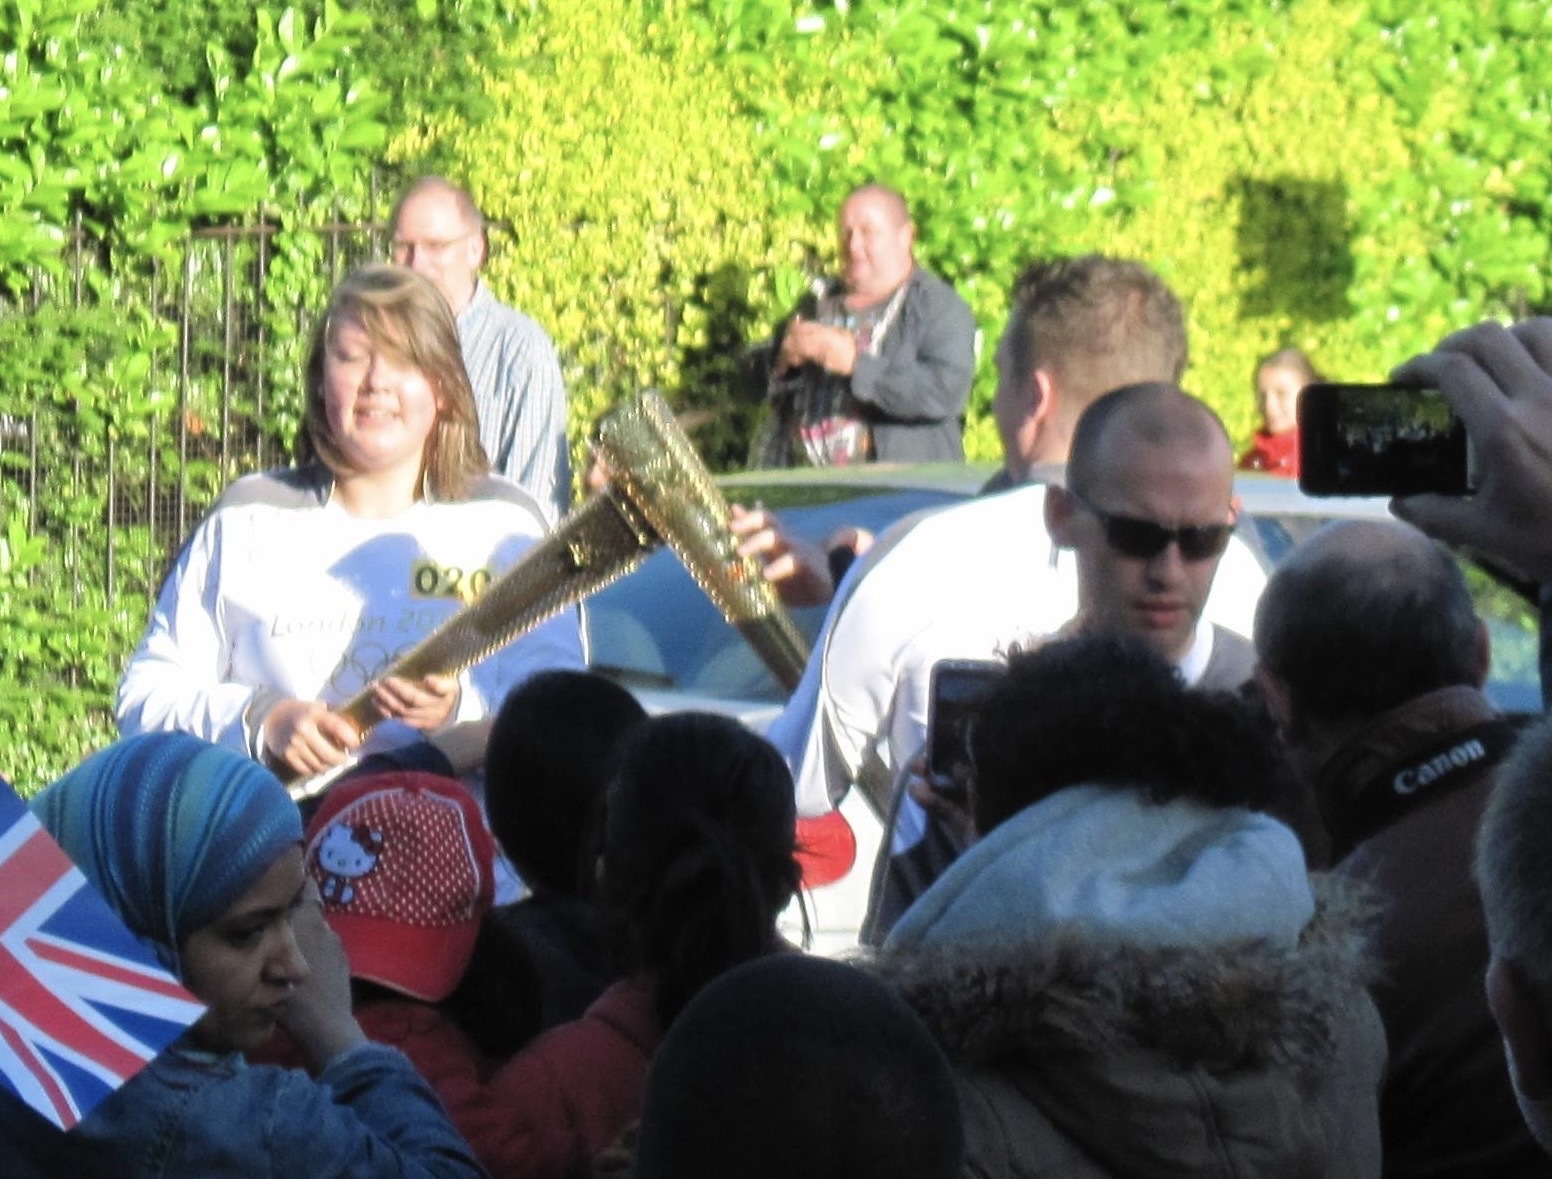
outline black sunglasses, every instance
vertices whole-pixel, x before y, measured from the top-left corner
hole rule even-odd
[[[1150,520],[1109,513],[1098,508],[1077,492],[1068,487],[1067,494],[1100,520],[1109,546],[1122,555],[1137,559],[1151,559],[1159,555],[1173,542],[1177,544],[1183,560],[1195,562],[1212,559],[1222,555],[1234,530],[1235,524],[1190,525],[1172,529]]]

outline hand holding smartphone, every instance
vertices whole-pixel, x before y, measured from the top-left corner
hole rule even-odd
[[[1402,498],[1392,505],[1397,515],[1449,545],[1472,549],[1513,570],[1530,582],[1552,585],[1552,531],[1544,526],[1552,516],[1552,317],[1536,317],[1508,328],[1489,320],[1444,338],[1433,352],[1417,356],[1398,369],[1396,376],[1412,384],[1439,384],[1468,425],[1477,459],[1479,479],[1475,493],[1467,499],[1427,496]]]
[[[1007,668],[1003,662],[987,660],[942,660],[933,666],[930,677],[926,767],[926,781],[936,793],[961,804],[967,801],[970,766],[967,738],[969,723],[976,709],[991,689],[1005,677]]]
[[[1425,493],[1459,496],[1471,494],[1476,484],[1474,458],[1465,427],[1438,389],[1388,384],[1342,384],[1321,382],[1304,386],[1299,395],[1300,489],[1310,496],[1404,496]]]

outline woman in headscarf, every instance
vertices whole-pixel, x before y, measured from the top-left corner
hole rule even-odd
[[[338,939],[328,930],[304,868],[301,816],[276,778],[252,760],[183,733],[132,737],[94,755],[32,800],[36,816],[134,933],[146,941],[208,1010],[186,1033],[66,1134],[22,1108],[5,1110],[8,1132],[24,1139],[23,1156],[42,1173],[78,1176],[110,1172],[118,1179],[160,1176],[373,1176],[462,1177],[482,1174],[430,1090],[399,1052],[367,1041],[351,1012],[348,972]],[[302,1072],[247,1064],[242,1054],[261,1045],[282,1025],[303,1049],[317,1079]]]

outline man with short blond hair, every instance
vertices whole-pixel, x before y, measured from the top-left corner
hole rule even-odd
[[[1013,484],[1011,489],[897,523],[861,561],[832,607],[803,684],[770,734],[793,762],[802,814],[818,815],[858,783],[880,811],[891,807],[891,782],[925,739],[931,666],[941,659],[990,657],[1014,637],[1051,633],[1078,608],[1075,564],[1055,557],[1044,521],[1046,486]],[[1006,472],[1022,480],[1033,465],[1066,461],[1076,422],[1089,405],[1118,386],[1177,380],[1186,360],[1186,331],[1182,306],[1160,277],[1139,262],[1096,255],[1040,261],[1027,268],[1014,288],[1013,307],[997,350],[997,414],[1006,447]],[[1209,614],[1232,629],[1248,635],[1256,596],[1266,578],[1245,544],[1233,544],[1225,554],[1223,583]]]
[[[1158,275],[1139,262],[1096,254],[1040,260],[1026,267],[1015,281],[1008,321],[997,352],[999,380],[994,401],[994,415],[1004,449],[1004,466],[984,490],[1001,490],[1021,484],[1035,462],[1064,460],[1077,421],[1089,404],[1110,390],[1148,381],[1179,382],[1187,365],[1188,349],[1184,317],[1179,301]]]
[[[566,436],[566,399],[558,358],[551,339],[535,321],[497,300],[477,275],[486,257],[485,221],[469,192],[440,177],[427,175],[410,186],[397,203],[391,219],[391,253],[394,263],[412,269],[436,285],[455,313],[464,362],[474,391],[482,441],[494,471],[523,486],[533,497],[550,525],[565,514],[570,498],[570,470]]]

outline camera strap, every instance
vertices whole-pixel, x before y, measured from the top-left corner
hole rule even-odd
[[[1439,741],[1379,767],[1356,786],[1343,802],[1328,796],[1326,800],[1339,814],[1333,816],[1333,834],[1339,846],[1332,850],[1338,858],[1415,808],[1476,780],[1506,754],[1514,743],[1517,731],[1509,721],[1497,718],[1455,730]]]

